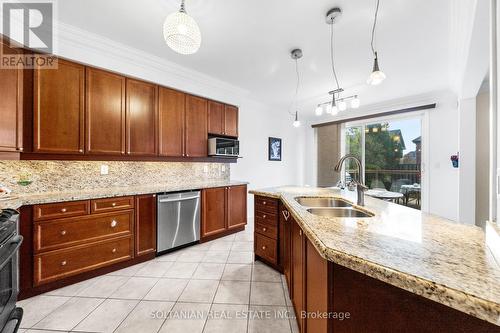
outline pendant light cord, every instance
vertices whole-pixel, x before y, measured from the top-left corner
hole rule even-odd
[[[340,89],[340,86],[335,68],[334,57],[334,25],[332,24],[329,26],[331,27],[330,50],[331,66],[334,79],[337,86],[337,89]]]
[[[296,79],[297,77],[296,84],[295,93],[294,98],[290,107],[289,108],[288,113],[291,115],[295,116],[297,110],[295,111],[290,111],[290,110],[294,105],[295,103],[295,109],[297,109],[297,101],[300,85],[300,75],[298,65],[298,59],[294,59],[295,61],[295,65]]]
[[[375,32],[377,21],[379,8],[380,0],[377,0],[373,26],[372,28],[371,41],[371,48],[374,55],[375,57],[376,55],[376,53],[374,45]]]

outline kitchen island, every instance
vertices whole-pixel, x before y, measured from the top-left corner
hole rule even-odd
[[[500,266],[495,258],[498,238],[488,236],[484,230],[478,227],[460,224],[416,210],[366,196],[365,207],[352,206],[375,216],[362,218],[326,217],[311,214],[308,209],[297,202],[296,197],[334,197],[355,202],[355,192],[304,187],[287,186],[276,188],[250,191],[256,198],[256,228],[261,217],[262,197],[277,201],[279,208],[279,239],[277,249],[277,268],[285,271],[298,272],[293,267],[297,258],[305,262],[308,258],[308,245],[326,263],[322,266],[317,259],[314,267],[317,273],[312,272],[311,279],[322,272],[327,275],[323,280],[328,289],[323,294],[327,293],[328,310],[351,311],[352,317],[351,324],[342,324],[334,320],[326,327],[340,331],[353,331],[357,311],[364,316],[357,321],[371,324],[367,328],[377,331],[374,325],[379,324],[391,331],[391,324],[396,329],[406,328],[409,323],[422,330],[434,331],[452,323],[448,331],[467,331],[471,326],[478,332],[492,332],[500,330]],[[307,264],[303,262],[304,268],[299,271],[302,294],[299,301],[294,301],[293,291],[297,287],[289,283],[293,301],[297,312],[304,310],[308,313],[307,300],[316,300],[307,296],[308,278]],[[283,215],[289,214],[298,227],[299,237],[303,233],[307,239],[300,249],[294,249],[294,227],[283,227]],[[308,320],[300,323],[303,332],[314,332],[306,329]],[[287,268],[280,260],[289,260],[291,267]],[[256,240],[256,255],[261,250]],[[312,320],[310,327],[316,327],[318,323]]]

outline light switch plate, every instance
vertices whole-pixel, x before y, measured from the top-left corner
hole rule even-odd
[[[222,165],[221,170],[223,172],[225,172],[226,168],[226,166],[224,165]]]
[[[108,175],[109,173],[109,166],[107,165],[101,165],[100,168],[100,174],[103,175]]]

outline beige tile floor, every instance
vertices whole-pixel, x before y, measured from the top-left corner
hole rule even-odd
[[[253,230],[248,230],[207,243],[192,246],[157,258],[151,261],[130,267],[19,302],[25,312],[20,333],[68,332],[173,333],[177,332],[204,333],[214,332],[221,333],[241,332],[258,333],[289,333],[298,331],[283,276],[259,262],[254,262],[253,251]]]

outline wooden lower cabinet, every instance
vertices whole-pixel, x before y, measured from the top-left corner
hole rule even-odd
[[[157,215],[157,199],[155,194],[146,195],[136,196],[135,201],[135,212],[136,216],[135,231],[135,256],[142,256],[147,254],[156,252],[156,227],[157,223],[156,219]]]
[[[74,275],[133,258],[133,239],[130,235],[125,237],[115,238],[97,242],[39,254],[35,255],[34,262],[34,284],[35,286],[61,279],[68,276]]]
[[[297,222],[293,220],[291,224],[291,266],[292,282],[290,287],[292,303],[294,307],[300,332],[306,332],[306,322],[302,314],[305,309],[305,242],[306,238]]]
[[[225,234],[229,234],[243,229],[247,223],[246,213],[247,197],[247,185],[238,185],[234,186],[224,187],[204,189],[201,194],[202,198],[201,227],[201,241],[209,240]]]

